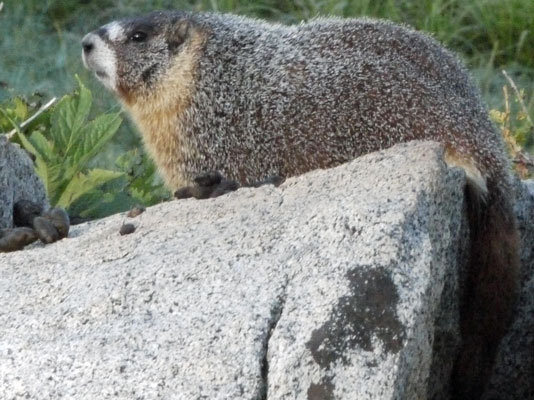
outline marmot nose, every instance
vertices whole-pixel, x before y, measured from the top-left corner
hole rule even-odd
[[[82,40],[82,45],[84,53],[88,54],[89,53],[91,52],[94,47],[94,42],[88,37],[87,37]]]

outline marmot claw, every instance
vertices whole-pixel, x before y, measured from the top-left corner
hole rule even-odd
[[[188,186],[178,189],[173,195],[178,199],[184,199],[189,198],[204,199],[217,197],[238,189],[239,187],[238,183],[233,180],[225,179],[219,171],[212,171],[211,172],[203,173],[193,179],[196,185],[192,186]]]

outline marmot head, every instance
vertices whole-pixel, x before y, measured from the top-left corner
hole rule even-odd
[[[82,56],[84,64],[89,70],[93,71],[98,79],[109,89],[126,102],[131,98],[141,95],[159,80],[169,68],[175,56],[194,31],[192,22],[184,12],[155,12],[144,16],[112,22],[86,35],[82,41]]]

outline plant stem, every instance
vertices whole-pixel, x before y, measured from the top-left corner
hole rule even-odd
[[[21,123],[19,128],[22,130],[24,128],[33,121],[40,115],[48,109],[56,102],[57,98],[58,97],[53,97],[49,102],[44,105],[33,115],[29,118],[23,122]],[[15,135],[17,130],[15,129],[12,130],[6,134],[7,139],[9,140]],[[0,2],[0,9],[1,11],[1,6],[4,4]]]

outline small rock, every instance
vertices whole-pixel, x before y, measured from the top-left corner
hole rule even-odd
[[[119,230],[120,235],[127,235],[132,233],[135,232],[136,228],[133,224],[129,223],[128,223],[121,225],[120,232]]]

